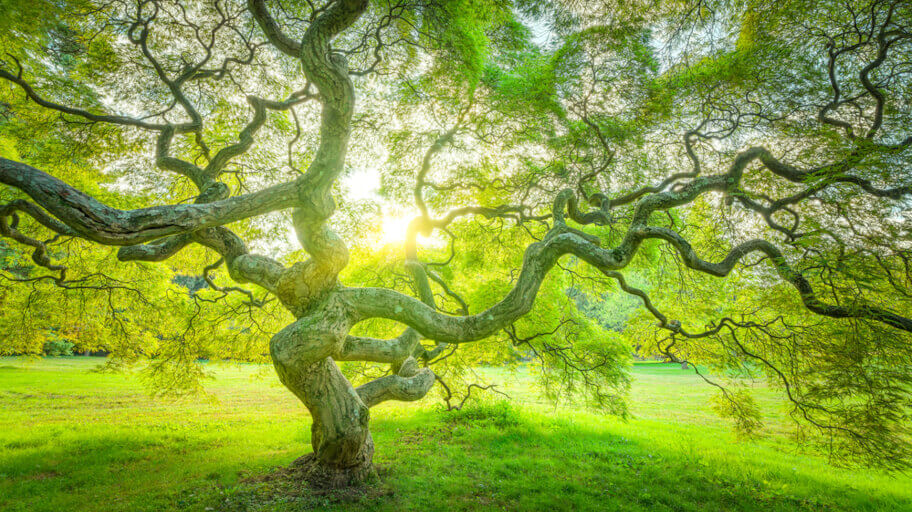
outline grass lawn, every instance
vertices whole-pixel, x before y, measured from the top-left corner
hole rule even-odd
[[[340,496],[282,488],[283,483],[259,478],[309,451],[309,419],[303,406],[279,384],[268,366],[218,366],[207,387],[214,398],[197,397],[176,402],[151,398],[135,375],[93,373],[99,358],[51,358],[40,360],[1,358],[0,363],[0,511],[321,510],[524,510],[789,511],[793,510],[912,511],[912,477],[868,471],[835,469],[818,457],[802,453],[789,439],[789,427],[771,390],[757,390],[769,424],[759,440],[737,441],[725,421],[715,418],[706,401],[713,392],[696,377],[674,365],[637,365],[631,402],[634,419],[627,421],[541,403],[528,374],[481,368],[515,399],[512,403],[468,407],[461,413],[443,413],[432,399],[410,404],[388,403],[372,409],[372,427],[382,481],[364,495]]]

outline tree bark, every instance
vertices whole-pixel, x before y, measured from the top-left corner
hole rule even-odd
[[[310,483],[328,487],[341,487],[360,484],[374,474],[372,465],[373,443],[369,430],[369,410],[351,384],[341,372],[330,354],[339,350],[351,325],[339,301],[330,296],[324,303],[275,335],[270,342],[270,352],[279,378],[306,406],[312,418],[311,441],[313,452],[297,460],[295,465]]]

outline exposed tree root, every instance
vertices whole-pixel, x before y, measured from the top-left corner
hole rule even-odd
[[[260,496],[260,499],[282,501],[290,499],[296,502],[305,502],[317,498],[319,503],[334,502],[350,502],[368,498],[375,498],[391,494],[390,490],[381,484],[381,479],[378,473],[382,473],[384,469],[369,465],[358,468],[343,470],[332,469],[317,464],[312,453],[295,460],[289,466],[279,467],[271,472],[242,480],[242,484],[258,487],[258,484],[268,483],[268,496]]]
[[[341,489],[355,487],[363,487],[379,481],[375,468],[369,460],[364,463],[353,467],[339,468],[330,467],[320,463],[314,454],[310,453],[295,460],[289,468],[288,475],[315,489]]]

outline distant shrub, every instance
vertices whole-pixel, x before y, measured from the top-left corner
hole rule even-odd
[[[519,413],[513,405],[508,401],[504,400],[494,402],[482,401],[473,402],[460,410],[454,410],[447,418],[449,422],[470,424],[483,423],[490,423],[499,428],[505,428],[518,425],[521,419]]]
[[[59,337],[55,335],[51,335],[44,343],[43,349],[45,354],[49,356],[68,356],[73,355],[74,344],[67,340]]]

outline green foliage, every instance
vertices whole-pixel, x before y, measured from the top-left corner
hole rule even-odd
[[[439,39],[435,42],[444,52],[445,58],[440,61],[440,72],[455,73],[469,84],[471,90],[475,84],[481,77],[482,72],[489,57],[490,45],[489,31],[510,20],[509,2],[492,2],[476,0],[458,0],[437,5],[426,12],[426,21]]]
[[[553,61],[546,56],[535,53],[530,53],[523,56],[522,61],[507,69],[495,66],[491,66],[486,69],[485,82],[491,88],[494,95],[493,99],[507,112],[517,113],[528,110],[530,104],[543,111],[561,114],[562,110],[557,97],[557,81]]]
[[[751,394],[742,388],[734,391],[726,391],[718,393],[711,398],[712,409],[721,417],[734,420],[735,431],[741,436],[749,436],[757,433],[762,428],[762,422],[760,412]]]
[[[106,351],[111,354],[110,369],[125,368],[143,362],[143,371],[151,388],[158,393],[174,395],[203,390],[199,380],[206,376],[201,359],[222,358],[262,362],[268,358],[266,340],[281,322],[287,322],[287,314],[271,303],[261,310],[247,310],[257,317],[248,323],[236,314],[239,308],[247,308],[240,297],[223,297],[222,293],[206,288],[193,291],[177,283],[177,275],[166,267],[147,264],[120,265],[111,250],[85,247],[73,242],[70,246],[72,272],[85,271],[90,277],[71,289],[62,289],[45,280],[33,281],[26,286],[6,280],[0,291],[4,312],[0,317],[0,354],[38,354],[48,351],[48,340],[55,340],[79,351]],[[43,274],[19,251],[7,251],[3,265],[8,270],[16,268],[20,279],[27,279]],[[187,262],[193,262],[198,256],[186,254]]]
[[[60,337],[53,333],[48,333],[50,334],[44,343],[43,349],[43,353],[48,356],[69,356],[73,355],[74,344],[66,339]]]

